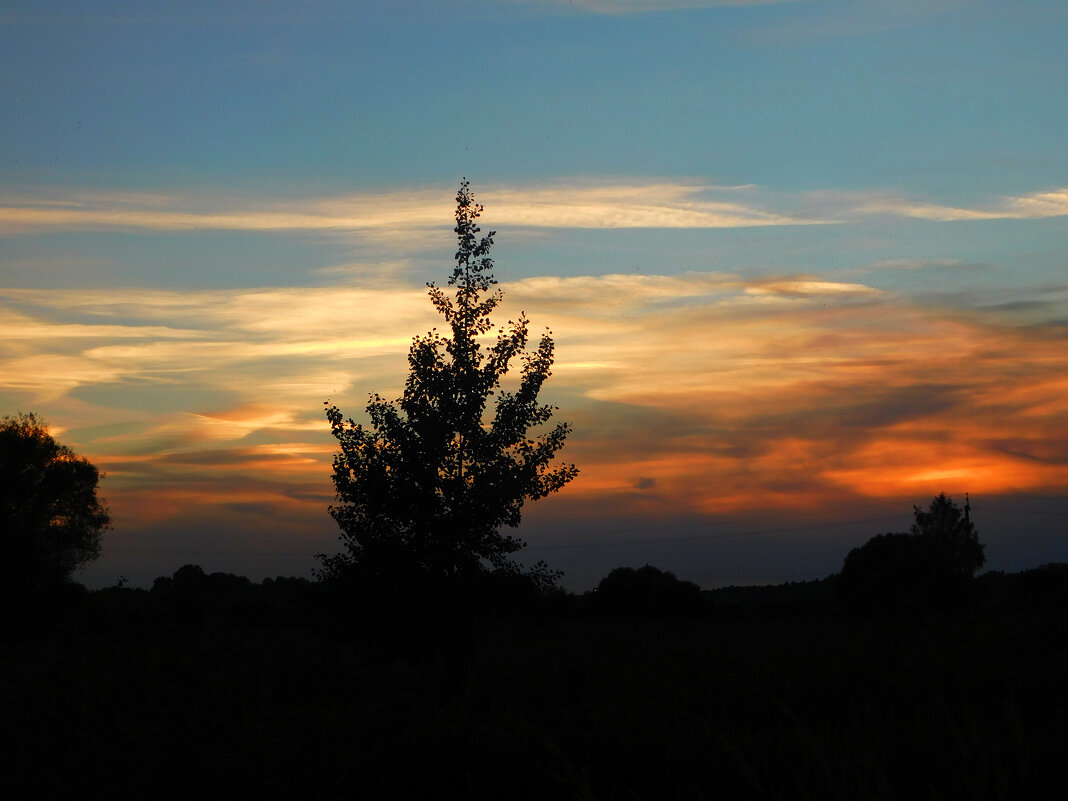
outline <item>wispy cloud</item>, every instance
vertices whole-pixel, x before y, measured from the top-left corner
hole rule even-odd
[[[826,210],[845,219],[877,215],[905,217],[941,222],[1005,219],[1039,219],[1068,215],[1068,188],[1058,188],[1014,196],[1004,196],[975,207],[960,207],[881,192],[854,192],[846,193],[824,192],[810,193],[813,200],[823,204]]]
[[[944,222],[999,219],[1035,219],[1068,215],[1068,188],[1058,188],[999,198],[974,207],[960,207],[878,191],[866,192],[813,191],[792,196],[751,186],[721,186],[695,182],[633,182],[599,183],[567,181],[536,185],[492,187],[492,225],[517,228],[582,229],[660,228],[665,229],[721,229],[838,223],[882,215]],[[303,232],[350,235],[368,240],[407,241],[417,249],[420,242],[436,242],[451,215],[451,192],[444,189],[419,189],[294,199],[251,198],[210,192],[195,194],[95,194],[73,191],[56,195],[28,194],[0,196],[0,233],[10,235],[27,232],[118,229],[174,232],[204,230]]]
[[[1014,210],[1020,217],[1031,217],[1036,218],[1061,216],[1068,215],[1068,188],[1060,188],[1055,190],[1034,193],[1027,195],[1009,199],[1008,204],[1010,209]]]
[[[318,383],[318,393],[348,386],[353,379],[351,371],[329,365],[346,363],[356,352],[364,358],[405,352],[412,333],[436,324],[422,290],[345,287],[201,292],[129,291],[119,295],[109,290],[68,291],[0,290],[0,301],[7,307],[0,317],[0,327],[6,347],[0,347],[6,385],[29,394],[28,400],[52,399],[81,387],[135,381],[178,386],[191,382],[206,382],[222,386],[260,383],[280,403],[305,391],[305,384]],[[270,366],[281,362],[293,364],[282,374]],[[145,319],[160,325],[143,325]],[[74,315],[80,322],[67,322]]]
[[[673,183],[594,186],[560,186],[494,190],[494,218],[505,224],[541,227],[584,228],[722,228],[805,224],[819,221],[730,199],[739,188]]]
[[[354,232],[364,236],[387,237],[403,231],[410,237],[413,230],[446,228],[442,221],[451,219],[451,193],[447,190],[408,190],[289,200],[252,199],[207,193],[195,196],[90,194],[78,192],[52,197],[15,196],[4,199],[0,211],[0,233],[11,234],[45,229],[142,229],[163,231],[210,230]],[[736,188],[689,183],[662,182],[597,185],[566,183],[536,186],[492,188],[494,225],[554,228],[726,228],[806,224],[820,221],[760,206],[759,199],[749,203],[734,198]]]

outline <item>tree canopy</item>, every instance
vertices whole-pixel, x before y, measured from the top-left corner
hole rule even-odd
[[[960,575],[971,576],[985,563],[984,546],[979,542],[977,533],[968,513],[970,509],[967,502],[964,511],[942,492],[933,499],[926,511],[914,506],[915,521],[909,530],[913,536],[927,538],[933,547],[942,569]]]
[[[907,609],[949,603],[954,599],[985,560],[982,546],[970,517],[968,504],[963,510],[943,493],[932,500],[927,510],[914,506],[914,522],[908,533],[888,533],[875,536],[862,546],[851,550],[845,560],[838,580],[844,599],[857,606],[881,609]]]
[[[100,553],[101,533],[111,523],[105,504],[97,495],[100,473],[94,465],[54,439],[43,422],[33,414],[19,414],[13,417],[7,416],[0,421],[0,539],[2,580],[8,589],[40,589],[68,580],[74,570],[97,558]]]
[[[620,567],[614,569],[600,581],[595,591],[589,596],[594,609],[603,612],[633,617],[663,616],[667,617],[692,615],[702,611],[703,604],[699,586],[691,582],[678,579],[673,573],[659,569],[648,564],[640,568]]]
[[[539,403],[538,396],[554,362],[554,343],[547,329],[533,350],[527,351],[529,322],[524,314],[495,331],[490,316],[502,299],[489,254],[495,232],[482,237],[477,222],[483,210],[464,179],[456,195],[455,228],[457,248],[448,291],[428,282],[430,300],[447,325],[446,334],[435,329],[414,338],[408,354],[409,373],[401,399],[387,400],[373,393],[366,408],[370,426],[345,419],[338,407],[327,402],[326,414],[341,450],[334,459],[333,478],[338,500],[329,511],[340,527],[345,553],[320,557],[323,575],[332,576],[357,568],[363,574],[393,575],[416,572],[438,577],[469,576],[489,571],[520,571],[509,555],[524,547],[522,540],[500,530],[519,526],[523,504],[554,493],[577,476],[576,466],[553,462],[571,428],[564,422],[548,425],[556,407]],[[512,391],[503,390],[500,382],[517,356],[522,363],[518,386]],[[532,577],[550,584],[555,576],[540,562]]]

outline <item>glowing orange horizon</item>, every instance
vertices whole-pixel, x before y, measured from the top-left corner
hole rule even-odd
[[[502,320],[526,308],[534,337],[544,322],[556,330],[557,366],[542,395],[563,407],[556,417],[575,424],[562,456],[582,471],[562,495],[571,514],[587,508],[651,519],[674,515],[732,514],[765,507],[810,511],[833,508],[837,497],[922,497],[940,492],[1068,492],[1068,349],[1058,328],[1003,324],[999,318],[931,309],[858,284],[797,277],[756,281],[714,273],[686,276],[615,276],[530,279],[506,286]],[[242,503],[322,520],[331,495],[330,464],[335,446],[320,410],[327,396],[359,420],[369,392],[399,395],[407,371],[405,342],[438,322],[423,292],[407,288],[336,288],[207,293],[197,300],[148,292],[139,311],[152,325],[133,325],[121,345],[103,346],[89,326],[68,327],[24,314],[5,317],[9,333],[26,347],[0,355],[0,365],[29,403],[55,406],[45,417],[63,424],[77,449],[109,472],[102,494],[115,497],[115,525],[140,529],[195,510],[204,520]],[[54,303],[60,318],[79,301],[104,310],[129,303],[100,293],[37,293],[34,304]],[[192,383],[211,400],[184,410],[155,411],[150,403]],[[368,309],[321,335],[310,322],[346,307]],[[115,405],[89,404],[74,397],[85,388],[118,386]],[[145,406],[127,410],[126,386],[145,393]],[[108,314],[105,339],[123,331]]]

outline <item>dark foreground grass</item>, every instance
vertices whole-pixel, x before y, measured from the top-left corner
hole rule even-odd
[[[3,797],[115,798],[504,799],[851,799],[1061,798],[1067,775],[1062,763],[1068,751],[1065,629],[1059,618],[995,616],[874,622],[839,616],[739,619],[682,622],[566,620],[487,624],[463,646],[404,656],[354,637],[301,626],[201,627],[157,633],[70,634],[8,641],[0,658],[0,722],[7,745],[0,791]]]

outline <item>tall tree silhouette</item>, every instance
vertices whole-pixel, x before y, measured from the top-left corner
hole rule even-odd
[[[68,447],[57,443],[41,420],[32,413],[0,419],[0,579],[7,591],[42,590],[67,581],[73,570],[99,557],[101,533],[111,523],[105,505],[96,495],[100,476],[96,467]]]
[[[326,414],[340,447],[332,468],[338,503],[329,509],[340,529],[345,552],[334,556],[319,555],[325,577],[357,569],[360,574],[384,577],[415,573],[441,578],[477,575],[489,571],[520,572],[509,556],[524,547],[522,540],[500,530],[519,526],[523,504],[556,492],[576,476],[576,466],[553,463],[571,428],[562,422],[537,434],[530,430],[548,423],[557,407],[539,403],[538,394],[551,372],[555,348],[548,329],[532,351],[527,351],[529,321],[524,314],[496,331],[496,342],[485,341],[493,329],[490,315],[502,300],[489,255],[495,231],[481,237],[477,221],[484,207],[476,203],[465,178],[456,194],[455,229],[458,245],[448,291],[428,282],[430,300],[449,326],[447,335],[434,330],[413,340],[408,357],[410,369],[402,398],[391,402],[374,393],[366,409],[370,427],[345,419],[338,407],[327,402]],[[523,361],[517,390],[503,391],[500,383],[517,355]],[[541,583],[550,583],[557,577],[541,562],[530,574]]]

